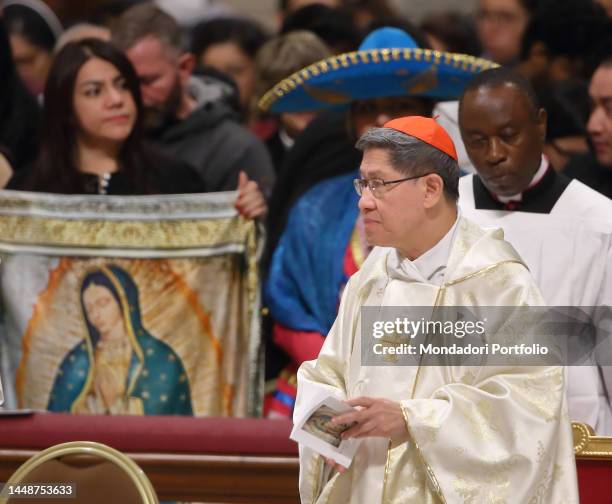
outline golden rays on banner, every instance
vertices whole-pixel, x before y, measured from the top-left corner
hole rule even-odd
[[[3,376],[12,378],[13,401],[20,407],[84,414],[165,414],[242,416],[258,414],[261,384],[255,226],[234,214],[232,194],[116,198],[44,196],[5,192],[0,200],[0,249],[2,253],[2,288],[4,311],[3,342]],[[132,229],[113,242],[111,229]],[[20,227],[25,222],[38,232],[29,234]],[[19,233],[9,232],[19,222]],[[165,232],[150,232],[152,226]],[[86,228],[96,232],[81,233]]]

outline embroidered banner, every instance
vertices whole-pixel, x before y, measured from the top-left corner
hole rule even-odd
[[[6,399],[10,406],[77,413],[213,415],[240,416],[257,415],[261,399],[259,303],[256,232],[254,223],[239,217],[234,209],[235,193],[192,195],[121,197],[95,196],[67,196],[0,191],[0,252],[2,256],[2,287],[3,321],[0,337],[0,359]]]

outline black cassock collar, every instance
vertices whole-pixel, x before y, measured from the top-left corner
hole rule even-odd
[[[501,201],[485,187],[479,176],[476,173],[473,178],[473,187],[475,206],[476,209],[487,210],[496,210],[519,211],[537,213],[550,213],[552,209],[570,182],[570,179],[561,174],[557,173],[553,168],[549,166],[548,170],[539,182],[522,193],[522,197],[520,201],[510,201],[506,203]]]

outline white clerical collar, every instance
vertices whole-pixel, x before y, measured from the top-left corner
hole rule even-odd
[[[540,165],[529,185],[528,188],[532,188],[539,183],[547,172],[549,166],[549,162],[546,156],[542,155]],[[507,203],[511,201],[522,201],[522,193],[517,193],[519,194],[509,196],[505,196],[495,195],[498,200],[503,203]]]
[[[408,269],[416,269],[421,277],[426,281],[440,286],[443,283],[444,275],[454,239],[460,217],[460,211],[458,210],[457,217],[453,225],[441,240],[440,240],[431,248],[413,261],[405,258],[400,262],[400,268],[407,272]]]

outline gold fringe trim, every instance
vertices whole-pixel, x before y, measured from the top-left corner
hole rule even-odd
[[[250,223],[240,218],[225,218],[213,220],[189,219],[179,219],[170,221],[148,220],[78,220],[29,216],[6,216],[0,216],[0,243],[11,245],[27,245],[53,247],[84,247],[95,248],[106,247],[139,249],[146,248],[171,249],[217,246],[246,242],[250,246]]]

